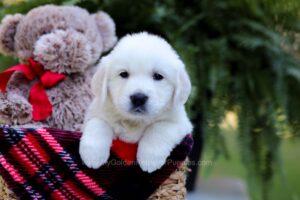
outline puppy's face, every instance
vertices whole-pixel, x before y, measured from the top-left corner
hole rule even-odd
[[[102,59],[97,72],[92,81],[92,89],[96,97],[100,98],[100,102],[111,101],[117,112],[125,118],[133,120],[145,120],[152,119],[173,108],[173,106],[182,105],[185,103],[189,95],[191,87],[190,81],[182,63],[178,56],[168,43],[159,37],[143,33],[127,36],[121,40],[112,52],[107,56]]]
[[[175,85],[172,79],[175,75],[175,70],[171,67],[165,67],[170,63],[164,63],[157,60],[142,62],[140,62],[146,58],[138,58],[127,59],[117,58],[111,62],[108,74],[108,95],[110,96],[117,111],[121,113],[124,117],[133,119],[138,118],[138,119],[152,118],[158,115],[162,112],[170,107]]]

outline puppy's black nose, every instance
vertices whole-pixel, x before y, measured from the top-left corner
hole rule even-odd
[[[137,107],[145,105],[146,101],[147,103],[148,98],[149,97],[142,93],[136,93],[130,96],[130,98],[132,103],[134,107]]]

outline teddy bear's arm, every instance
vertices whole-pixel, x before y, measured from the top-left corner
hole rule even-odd
[[[32,107],[30,103],[28,101],[28,95],[30,88],[30,84],[20,72],[15,72],[12,76],[9,82],[5,93],[0,93],[0,122],[3,123],[13,125],[19,125],[27,123],[31,120],[32,116]]]

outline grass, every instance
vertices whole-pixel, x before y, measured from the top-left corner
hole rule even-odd
[[[270,199],[275,200],[300,200],[300,139],[284,139],[281,145],[280,152],[282,159],[282,172],[278,171],[275,176],[270,195]],[[228,148],[230,155],[230,159],[221,158],[213,162],[213,165],[202,166],[201,173],[202,180],[207,180],[211,178],[223,178],[230,177],[243,179],[246,183],[246,178],[247,172],[240,159],[238,142],[236,138],[236,133],[235,129],[230,128],[224,130],[225,137]],[[206,152],[203,157],[203,160],[209,160],[209,156]]]

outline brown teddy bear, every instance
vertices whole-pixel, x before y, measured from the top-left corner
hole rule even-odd
[[[94,71],[94,65],[102,53],[110,49],[116,43],[115,24],[108,14],[101,12],[91,15],[85,10],[81,8],[73,6],[63,6],[47,5],[33,9],[25,15],[18,14],[6,16],[2,21],[0,28],[0,52],[9,55],[15,55],[23,64],[17,66],[8,70],[0,75],[0,88],[6,92],[0,92],[0,122],[13,125],[40,125],[58,128],[68,130],[80,130],[83,120],[85,111],[91,100],[90,81]]]

